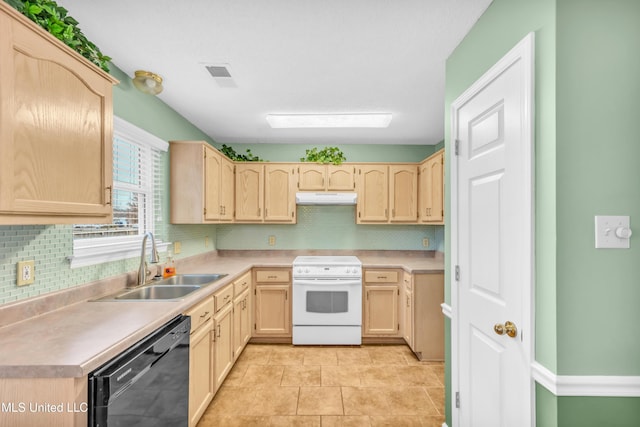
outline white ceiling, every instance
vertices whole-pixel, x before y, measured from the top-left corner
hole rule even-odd
[[[82,31],[118,67],[131,76],[138,69],[151,71],[163,76],[165,89],[158,97],[219,143],[329,143],[436,144],[444,138],[444,91],[446,59],[493,0],[194,0],[114,0],[108,1],[58,0],[80,24]],[[264,118],[267,113],[337,113],[392,112],[393,118],[387,129],[271,129]],[[204,65],[222,65],[228,66],[232,79],[221,82],[210,75]]]

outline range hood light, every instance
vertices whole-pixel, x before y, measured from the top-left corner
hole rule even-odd
[[[296,205],[355,205],[357,201],[357,193],[337,193],[319,192],[315,193],[307,192],[298,192],[296,195]]]

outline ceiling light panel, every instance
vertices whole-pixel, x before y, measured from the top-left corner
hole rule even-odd
[[[384,128],[388,127],[392,118],[392,113],[355,113],[353,114],[268,114],[265,118],[272,128]]]

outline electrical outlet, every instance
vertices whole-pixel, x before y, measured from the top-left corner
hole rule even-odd
[[[35,279],[35,263],[34,259],[29,261],[22,261],[17,263],[17,285],[19,286],[28,285],[34,283]]]
[[[276,242],[276,237],[274,235],[270,235],[268,238],[268,242],[269,246],[274,246]]]
[[[429,245],[429,239],[427,238],[423,238],[422,241],[422,246],[424,247],[428,247]]]
[[[175,242],[174,243],[174,249],[173,253],[176,254],[182,253],[181,252],[181,242],[177,241]]]
[[[205,240],[204,243],[205,247],[208,247],[209,245],[209,237],[207,236],[205,236]]]

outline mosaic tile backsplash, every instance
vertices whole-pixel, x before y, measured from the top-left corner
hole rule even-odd
[[[252,224],[216,225],[166,225],[162,228],[163,240],[172,242],[181,241],[182,251],[176,258],[183,258],[215,249],[241,250],[246,249],[344,249],[433,250],[444,251],[444,226],[389,225],[355,225],[355,208],[351,206],[299,206],[298,211],[298,223],[294,225]],[[65,225],[42,225],[38,226],[0,226],[0,304],[6,303],[63,289],[136,270],[139,263],[139,257],[91,266],[71,269],[67,258],[73,254],[72,227]],[[35,259],[35,283],[27,286],[16,287],[16,262]],[[268,245],[269,236],[276,236],[275,246]],[[425,237],[429,239],[429,247],[422,247],[422,241]]]

